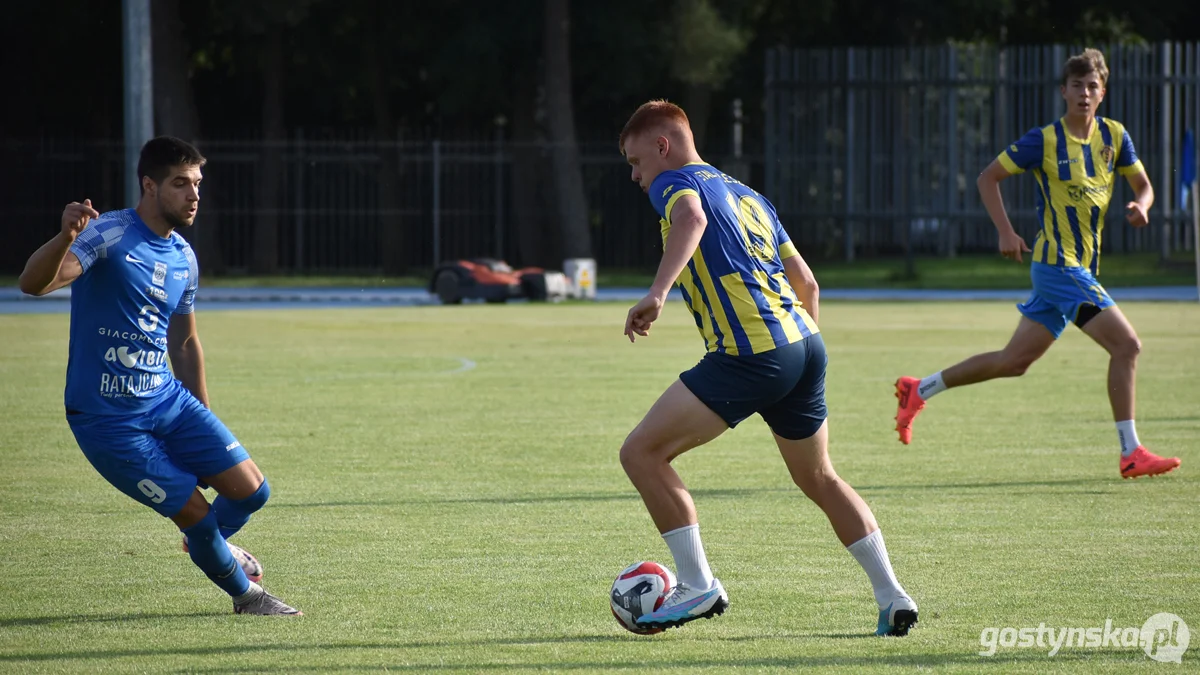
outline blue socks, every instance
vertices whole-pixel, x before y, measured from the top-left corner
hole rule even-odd
[[[250,583],[241,567],[236,562],[218,528],[218,518],[211,508],[204,518],[198,523],[181,531],[186,536],[190,556],[193,562],[218,586],[232,597],[244,595],[250,588]]]
[[[253,494],[241,500],[231,500],[221,496],[217,496],[212,503],[212,509],[222,537],[228,539],[238,532],[248,521],[253,513],[262,508],[268,500],[270,493],[270,489],[265,476],[263,482]]]

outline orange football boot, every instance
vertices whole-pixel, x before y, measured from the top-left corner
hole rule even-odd
[[[1163,474],[1178,468],[1181,464],[1181,460],[1177,458],[1164,458],[1151,453],[1143,446],[1138,446],[1129,457],[1120,457],[1119,467],[1122,478],[1134,478],[1142,476],[1153,476]]]
[[[899,401],[896,417],[896,430],[899,434],[900,441],[904,444],[910,444],[912,436],[912,424],[916,417],[923,409],[926,401],[919,395],[918,390],[921,380],[913,377],[902,377],[895,382],[896,392],[895,394]]]

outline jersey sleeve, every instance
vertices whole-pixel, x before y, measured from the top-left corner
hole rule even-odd
[[[1009,173],[1016,174],[1022,173],[1026,170],[1041,165],[1044,154],[1044,138],[1040,127],[1031,130],[1003,151],[997,158]]]
[[[687,194],[700,197],[694,178],[686,172],[677,170],[664,171],[654,180],[649,190],[649,195],[653,206],[669,227],[671,219],[671,212],[678,199]]]
[[[1137,155],[1131,138],[1127,130],[1122,129],[1122,135],[1121,146],[1116,158],[1115,165],[1119,174],[1124,175],[1135,175],[1144,171],[1144,168]]]
[[[193,249],[189,246],[182,250],[189,264],[188,282],[176,308],[173,314],[189,314],[194,312],[195,306],[195,296],[198,289],[199,281],[199,267]]]
[[[79,259],[83,272],[87,272],[96,262],[108,258],[108,250],[120,240],[125,230],[125,225],[116,219],[107,219],[103,218],[94,221],[79,234],[68,250]]]
[[[773,232],[780,261],[799,255],[798,251],[787,232],[783,226],[773,205],[767,202],[767,207],[773,222]]]

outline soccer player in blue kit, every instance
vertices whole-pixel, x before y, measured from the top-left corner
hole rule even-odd
[[[260,587],[261,567],[252,555],[227,542],[266,502],[270,493],[268,482],[236,438],[209,409],[203,355],[193,312],[199,272],[195,254],[177,230],[195,222],[205,158],[192,145],[173,137],[157,137],[143,145],[137,169],[142,191],[138,207],[99,214],[87,200],[65,206],[60,232],[31,256],[19,280],[21,291],[39,296],[72,284],[69,351],[64,398],[66,419],[85,457],[115,488],[173,521],[184,535],[184,546],[195,565],[232,598],[235,614],[294,615],[302,614]],[[219,494],[211,505],[199,488],[210,485]]]
[[[635,111],[620,135],[620,149],[631,167],[631,178],[647,195],[661,219],[664,254],[650,292],[628,312],[624,333],[633,341],[648,334],[652,323],[658,319],[670,289],[677,282],[708,352],[663,393],[621,447],[620,460],[676,561],[678,585],[657,611],[638,617],[637,624],[650,628],[669,628],[723,613],[729,604],[728,595],[709,567],[701,542],[695,505],[670,461],[692,448],[704,445],[757,412],[768,425],[794,482],[827,516],[838,538],[868,574],[879,610],[876,634],[902,636],[917,622],[918,606],[897,581],[879,528],[869,507],[835,472],[828,455],[828,429],[824,385],[827,357],[817,322],[817,283],[780,223],[772,205],[760,194],[702,160],[697,151],[688,119],[682,108],[664,101],[650,101]]]

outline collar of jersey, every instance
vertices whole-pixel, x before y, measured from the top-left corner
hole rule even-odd
[[[173,236],[164,238],[153,231],[142,219],[135,209],[130,209],[131,217],[135,225],[141,232],[147,241],[153,245],[164,249],[170,248],[173,240]]]
[[[1093,117],[1093,125],[1091,133],[1087,139],[1084,139],[1074,136],[1067,125],[1065,115],[1059,119],[1067,138],[1085,145],[1090,143],[1092,139],[1099,130],[1099,125],[1102,123],[1098,117]]]

